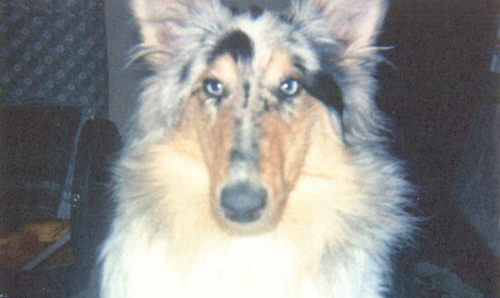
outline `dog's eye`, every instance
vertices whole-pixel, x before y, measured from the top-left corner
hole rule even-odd
[[[204,89],[207,94],[211,96],[217,97],[221,97],[222,96],[224,92],[224,88],[222,83],[219,81],[215,79],[208,79],[204,81]]]
[[[295,79],[287,79],[287,80],[283,82],[280,86],[280,89],[283,94],[287,96],[292,96],[296,94],[300,89],[300,83]]]

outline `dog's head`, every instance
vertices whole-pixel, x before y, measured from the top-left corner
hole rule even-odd
[[[340,192],[349,193],[353,178],[349,170],[350,156],[347,151],[357,146],[358,141],[376,141],[379,117],[372,101],[373,81],[371,74],[379,57],[373,43],[380,27],[386,7],[384,0],[307,0],[291,2],[289,12],[275,13],[254,9],[247,13],[238,14],[212,0],[134,0],[132,7],[141,29],[143,40],[141,53],[149,62],[156,74],[144,96],[143,108],[149,112],[143,113],[140,122],[145,127],[161,124],[166,127],[168,142],[186,154],[203,161],[208,172],[210,205],[219,223],[230,230],[238,232],[261,231],[273,228],[281,219],[291,196],[305,196],[323,191],[322,180],[334,180]]]

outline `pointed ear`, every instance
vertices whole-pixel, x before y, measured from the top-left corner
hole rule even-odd
[[[329,34],[336,40],[343,44],[343,48],[347,51],[356,50],[372,46],[375,42],[376,38],[384,19],[388,4],[386,0],[305,0],[302,4],[298,6],[300,10],[312,12],[317,16],[319,14],[321,18],[327,21]]]
[[[215,1],[207,0],[132,0],[131,6],[135,17],[138,22],[142,39],[142,48],[145,49],[147,59],[154,65],[160,64],[166,62],[174,55],[178,54],[184,47],[190,34],[194,33],[189,31],[190,23],[195,19],[199,18],[204,10],[210,10],[214,8]]]

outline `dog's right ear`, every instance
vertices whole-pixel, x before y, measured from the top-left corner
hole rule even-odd
[[[294,14],[298,16],[298,20],[302,22],[304,26],[308,27],[308,31],[313,32],[318,30],[327,29],[332,38],[339,43],[342,53],[353,56],[357,56],[356,52],[361,52],[373,46],[383,21],[388,5],[388,0],[297,0],[291,3],[294,3]],[[318,24],[317,20],[323,19],[326,23]]]
[[[218,1],[214,0],[132,0],[131,6],[135,17],[139,25],[142,38],[142,42],[141,46],[144,50],[146,59],[154,65],[162,64],[168,61],[171,57],[179,54],[188,44],[194,44],[192,38],[200,35],[202,27],[195,23],[217,13],[221,14],[221,7]],[[205,20],[206,23],[214,20]]]

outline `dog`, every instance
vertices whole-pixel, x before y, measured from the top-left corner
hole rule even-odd
[[[146,60],[153,74],[144,81],[140,103],[124,148],[114,169],[114,192],[117,208],[110,234],[103,246],[100,260],[102,265],[101,297],[154,297],[191,298],[198,297],[267,298],[384,297],[391,286],[391,255],[411,237],[414,220],[409,213],[411,186],[405,179],[401,163],[389,154],[387,147],[387,122],[374,101],[376,83],[373,77],[377,63],[383,59],[374,43],[388,5],[384,0],[312,0],[292,1],[287,12],[272,12],[258,8],[242,13],[227,8],[215,0],[132,0],[131,7],[143,38],[135,59]]]

